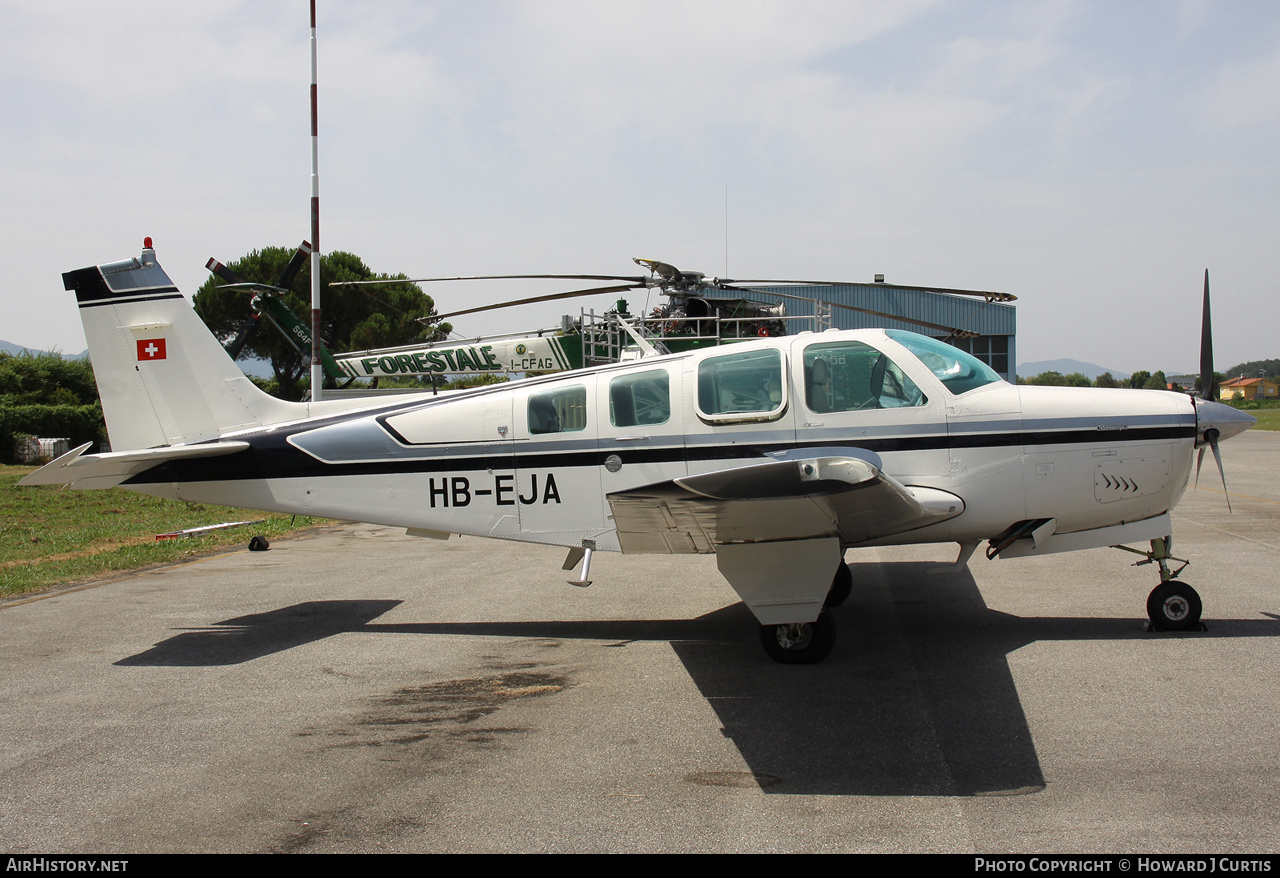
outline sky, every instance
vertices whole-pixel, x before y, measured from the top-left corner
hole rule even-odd
[[[1280,3],[1243,0],[785,0],[529,0],[318,0],[321,248],[356,252],[372,269],[417,277],[520,273],[641,274],[631,257],[653,258],[720,277],[837,279],[1002,290],[1018,295],[1018,361],[1077,358],[1120,371],[1197,371],[1203,274],[1211,271],[1217,368],[1280,355],[1276,296],[1280,267]],[[305,1],[0,1],[0,304],[0,340],[75,353],[86,347],[72,295],[62,290],[61,272],[136,255],[151,235],[161,264],[188,296],[204,281],[210,255],[229,262],[263,246],[293,246],[310,235],[309,4]],[[428,286],[441,311],[565,289],[563,285],[478,283]],[[455,326],[470,335],[553,326],[573,302],[456,319]],[[581,302],[602,312],[612,296]]]

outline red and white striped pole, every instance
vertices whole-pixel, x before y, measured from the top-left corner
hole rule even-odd
[[[322,397],[323,372],[321,350],[320,264],[318,145],[317,67],[316,0],[310,0],[311,85],[310,90],[312,171],[311,177],[311,316],[312,351],[311,356],[311,399],[318,402]]]

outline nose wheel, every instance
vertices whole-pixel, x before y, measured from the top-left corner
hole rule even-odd
[[[1160,584],[1150,594],[1147,601],[1147,611],[1153,630],[1185,631],[1194,629],[1199,626],[1202,611],[1202,602],[1195,589],[1183,582],[1176,580],[1170,580]]]

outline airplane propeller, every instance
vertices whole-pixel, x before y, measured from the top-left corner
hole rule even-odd
[[[1195,400],[1197,423],[1196,445],[1198,449],[1196,468],[1196,487],[1206,448],[1211,449],[1220,474],[1229,511],[1232,511],[1225,479],[1225,473],[1219,446],[1220,441],[1242,432],[1256,423],[1256,419],[1214,399],[1214,382],[1209,276],[1206,268],[1204,279],[1202,318],[1200,376],[1201,394]]]

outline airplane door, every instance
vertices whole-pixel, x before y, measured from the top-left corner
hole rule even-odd
[[[607,516],[611,512],[607,498],[610,493],[663,482],[688,474],[685,460],[681,362],[645,365],[641,362],[630,369],[599,376],[597,388],[597,410],[600,414],[599,429],[603,514]]]
[[[514,396],[516,475],[513,491],[502,499],[515,503],[519,517],[520,529],[525,539],[559,545],[578,545],[583,538],[593,538],[606,528],[601,504],[597,401],[593,398],[594,376],[584,376],[578,380],[563,380],[521,388]]]
[[[939,393],[926,393],[904,368],[912,365],[910,358],[895,351],[886,352],[861,340],[827,337],[819,334],[798,338],[793,349],[793,372],[796,376],[797,438],[802,445],[864,448],[878,453],[888,474],[907,483],[934,484],[949,473],[944,406]]]
[[[737,350],[732,345],[724,347],[725,353],[696,360],[684,360],[683,395],[685,408],[686,456],[689,474],[705,473],[747,463],[758,463],[763,453],[794,447],[796,436],[796,409],[787,360],[780,348],[751,346],[749,350]]]

